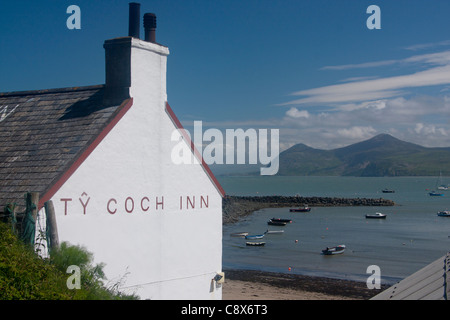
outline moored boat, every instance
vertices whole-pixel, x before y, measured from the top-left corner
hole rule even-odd
[[[322,250],[322,254],[326,255],[330,255],[341,254],[345,251],[345,245],[338,245],[340,246],[332,247],[327,247],[326,249]]]
[[[445,211],[441,211],[437,213],[438,216],[445,217],[450,217],[450,211],[444,210]]]
[[[379,212],[374,213],[376,214],[367,214],[364,216],[368,219],[384,219],[386,218],[386,214],[383,214]]]
[[[246,232],[238,232],[234,233],[231,233],[230,236],[235,237],[244,237],[248,235],[250,233]]]
[[[311,208],[307,206],[305,206],[303,207],[290,209],[290,212],[310,212],[311,210]]]
[[[267,234],[280,234],[284,233],[284,230],[268,230],[264,233]]]
[[[278,226],[284,226],[288,223],[287,222],[283,222],[270,220],[266,223],[269,225]]]
[[[249,235],[245,236],[245,239],[249,240],[262,239],[264,236],[264,234],[260,234],[262,235]]]
[[[265,242],[246,242],[246,245],[249,246],[264,246],[265,244]]]
[[[448,190],[448,187],[443,184],[442,183],[442,174],[440,171],[440,175],[437,182],[436,183],[435,189],[442,191],[444,191]],[[445,194],[433,191],[428,194],[431,196],[445,196],[443,195]]]
[[[383,189],[382,192],[385,193],[395,193],[395,190],[389,189],[385,188],[387,189]]]
[[[292,223],[292,220],[290,219],[277,218],[273,218],[269,220],[273,221],[280,222]]]

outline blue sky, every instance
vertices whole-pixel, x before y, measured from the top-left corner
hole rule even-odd
[[[347,0],[284,0],[280,1],[258,0],[141,0],[141,13],[154,12],[158,18],[157,41],[169,47],[171,53],[168,59],[168,101],[187,128],[195,120],[203,120],[204,127],[227,128],[280,128],[281,150],[299,142],[313,147],[327,149],[343,146],[366,139],[380,133],[390,133],[398,138],[428,146],[450,146],[449,116],[450,112],[450,0],[396,0],[383,1]],[[54,0],[50,1],[1,1],[0,6],[0,92],[55,88],[100,84],[104,84],[104,55],[103,42],[107,39],[128,35],[128,0]],[[81,30],[68,30],[66,8],[73,3],[81,8]],[[366,25],[368,6],[374,4],[381,8],[381,30],[369,30]]]

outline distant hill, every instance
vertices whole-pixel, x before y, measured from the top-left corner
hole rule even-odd
[[[386,134],[380,134],[368,140],[353,144],[346,147],[330,150],[315,149],[303,144],[297,144],[281,153],[279,159],[279,170],[278,175],[319,175],[344,176],[438,176],[440,171],[444,175],[450,175],[450,148],[429,148],[403,141]]]

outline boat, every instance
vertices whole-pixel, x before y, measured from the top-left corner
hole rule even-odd
[[[439,180],[437,180],[435,188],[438,190],[444,191],[448,190],[448,187],[442,184],[442,174],[441,171],[438,179]],[[440,193],[433,191],[428,194],[431,196],[444,196],[444,194],[442,193]]]
[[[288,223],[287,222],[283,222],[270,220],[266,223],[269,225],[278,226],[284,226]]]
[[[444,210],[446,211],[441,211],[437,213],[438,216],[445,217],[450,217],[450,211],[448,211]]]
[[[440,170],[440,173],[438,181],[436,184],[437,188],[439,190],[446,191],[450,190],[449,189],[448,185],[443,184],[442,181],[442,173]],[[439,183],[439,186],[437,186],[438,185]]]
[[[290,209],[290,212],[310,212],[311,210],[311,208],[307,206],[302,207],[298,208]]]
[[[250,233],[246,232],[238,232],[234,233],[231,233],[230,236],[235,237],[244,237],[248,235]]]
[[[250,240],[262,239],[264,236],[264,234],[260,234],[262,235],[249,235],[245,236],[245,239]]]
[[[274,218],[270,219],[272,221],[281,222],[292,223],[292,220],[290,219]]]
[[[326,249],[322,250],[322,254],[326,255],[330,255],[341,254],[345,251],[345,245],[338,245],[340,246],[332,247],[327,247]]]
[[[268,230],[264,233],[267,234],[280,234],[284,233],[284,230]]]
[[[384,219],[386,218],[386,214],[383,214],[379,212],[374,213],[376,214],[367,214],[364,216],[368,219]]]
[[[246,245],[249,246],[264,246],[265,244],[265,242],[246,242]]]
[[[395,193],[395,190],[389,189],[385,188],[387,189],[383,189],[382,192],[383,193]]]

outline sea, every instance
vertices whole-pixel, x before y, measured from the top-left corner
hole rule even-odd
[[[235,223],[223,225],[223,269],[240,269],[287,273],[360,281],[366,281],[371,276],[375,265],[379,268],[382,284],[393,284],[405,278],[441,257],[450,251],[450,217],[437,217],[437,212],[450,209],[450,191],[443,191],[444,196],[430,196],[428,193],[436,189],[437,177],[379,177],[267,176],[221,176],[218,180],[228,195],[241,195],[256,196],[271,195],[336,197],[353,198],[383,198],[393,200],[397,205],[390,207],[313,207],[309,213],[291,213],[288,208],[270,208],[259,210]],[[246,246],[246,239],[231,236],[232,232],[248,232],[252,235],[263,234],[267,230],[284,230],[283,234],[266,234],[263,239],[265,246],[259,247]],[[344,254],[329,256],[321,254],[323,248],[345,244],[346,248]],[[287,218],[293,221],[285,226],[268,226],[267,221],[272,218]],[[387,215],[386,219],[366,219],[364,215],[379,212]],[[382,189],[392,189],[395,193],[382,193]]]

